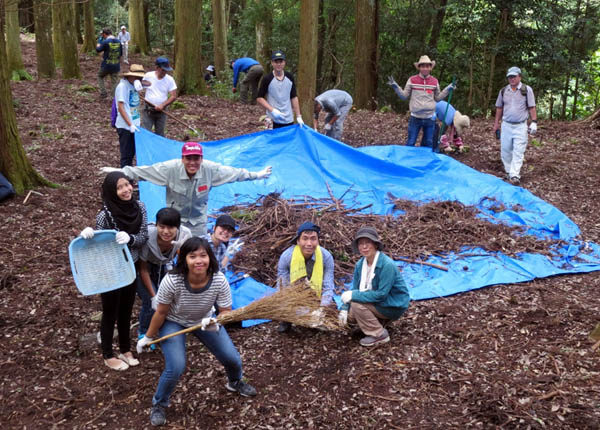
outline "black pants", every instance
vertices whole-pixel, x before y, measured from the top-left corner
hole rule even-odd
[[[133,165],[133,159],[135,155],[135,138],[133,133],[126,129],[122,128],[117,128],[119,138],[120,152],[120,167],[131,166]]]
[[[114,327],[116,321],[118,330],[119,347],[121,354],[131,350],[130,327],[130,322],[136,291],[136,284],[135,280],[132,284],[112,291],[101,294],[102,308],[102,316],[100,329],[101,337],[101,342],[103,358],[107,359],[113,357],[112,343]]]

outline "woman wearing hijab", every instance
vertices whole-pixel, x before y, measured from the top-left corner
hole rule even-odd
[[[96,219],[96,230],[118,230],[115,239],[118,244],[127,244],[134,262],[138,261],[139,251],[148,238],[146,207],[142,202],[133,199],[133,189],[130,179],[121,172],[112,172],[107,175],[102,185],[102,197],[103,205]],[[130,341],[130,323],[132,310],[136,292],[137,278],[130,285],[101,294],[102,308],[102,315],[100,331],[102,352],[105,365],[114,370],[125,370],[132,366],[137,366],[140,362],[132,355]],[[115,322],[117,323],[120,354],[115,358],[112,347],[113,333]],[[94,235],[94,229],[87,227],[80,234],[85,239],[91,239]]]
[[[359,229],[352,244],[353,251],[362,255],[354,269],[352,290],[343,292],[341,297],[343,305],[339,315],[340,324],[344,325],[348,322],[357,323],[359,327],[366,336],[359,342],[363,346],[372,346],[389,342],[390,338],[387,330],[384,326],[387,322],[399,319],[409,306],[410,298],[401,274],[393,260],[382,252],[383,246],[376,230],[370,226]]]

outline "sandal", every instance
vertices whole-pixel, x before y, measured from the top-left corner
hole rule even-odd
[[[121,371],[127,370],[130,366],[126,362],[120,359],[115,359],[115,357],[112,357],[108,359],[104,359],[104,364],[112,370]],[[117,362],[111,362],[114,358]]]
[[[124,362],[130,367],[138,366],[140,364],[139,360],[136,359],[131,352],[128,352],[124,354],[122,353],[118,355],[118,358]],[[125,354],[129,354],[129,356],[127,355]]]

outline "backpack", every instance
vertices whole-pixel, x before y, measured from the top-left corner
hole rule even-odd
[[[116,128],[116,121],[118,113],[116,102],[116,97],[113,97],[113,98],[110,117],[111,121],[111,126],[114,128]]]
[[[527,96],[528,89],[527,91],[528,87],[526,84],[522,84],[520,89],[520,93],[525,97],[526,108],[529,109]],[[503,87],[501,91],[502,99],[504,98],[504,93],[506,89],[510,87],[510,85],[506,85],[508,86]]]

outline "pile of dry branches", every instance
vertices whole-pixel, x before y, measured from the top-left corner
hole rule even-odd
[[[560,242],[540,239],[524,233],[524,228],[491,223],[477,216],[481,211],[475,207],[464,205],[455,201],[446,201],[421,204],[388,196],[395,209],[404,212],[399,216],[363,214],[362,210],[369,206],[348,209],[340,198],[335,198],[330,192],[330,198],[283,199],[277,193],[272,193],[250,204],[225,207],[221,211],[230,213],[241,225],[237,233],[244,240],[245,245],[232,261],[235,270],[247,273],[259,281],[273,286],[277,279],[277,263],[280,255],[294,240],[297,228],[303,222],[309,220],[321,227],[320,244],[333,254],[336,266],[336,280],[350,279],[358,256],[352,254],[351,243],[356,231],[362,226],[370,225],[377,229],[384,245],[384,251],[393,258],[411,262],[426,261],[431,255],[444,256],[470,248],[482,248],[490,252],[501,252],[510,256],[525,252],[549,255],[551,246]],[[505,209],[500,203],[496,204],[492,201],[493,210],[500,211]]]

